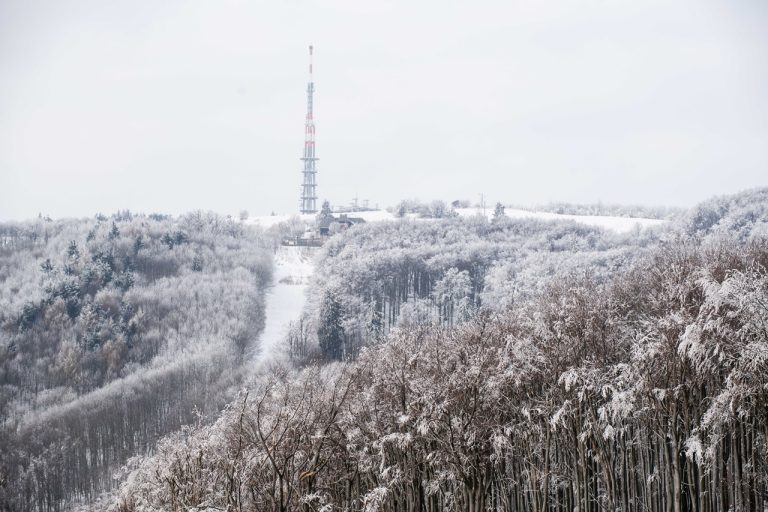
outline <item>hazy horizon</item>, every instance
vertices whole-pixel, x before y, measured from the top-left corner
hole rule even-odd
[[[63,3],[43,1],[0,3],[0,218],[83,217],[123,210],[177,214],[198,209],[234,214],[243,209],[255,215],[298,212],[308,44],[314,44],[319,197],[344,206],[356,196],[384,208],[407,198],[479,201],[529,205],[553,202],[690,206],[710,197],[768,185],[768,21],[768,5],[756,1],[704,2],[554,1],[483,2],[470,4],[448,2],[369,4],[348,1],[266,4],[239,2],[127,2],[108,5],[94,0]]]

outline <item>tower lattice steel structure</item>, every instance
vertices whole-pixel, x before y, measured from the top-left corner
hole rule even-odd
[[[307,87],[307,111],[305,125],[305,138],[303,158],[304,165],[303,170],[303,180],[301,194],[301,199],[300,212],[303,214],[313,214],[317,212],[317,199],[316,162],[317,160],[315,150],[315,127],[313,117],[313,97],[314,89],[312,60],[313,52],[313,46],[309,45],[309,79]]]

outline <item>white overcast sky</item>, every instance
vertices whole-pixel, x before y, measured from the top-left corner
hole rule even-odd
[[[380,1],[342,0],[294,1],[132,0],[128,1],[0,0],[0,218],[83,216],[124,210],[175,213],[201,208],[232,214],[244,208],[254,214],[297,211],[300,180],[308,44],[315,44],[316,110],[319,196],[343,205],[356,195],[386,207],[404,198],[477,200],[482,192],[489,202],[532,204],[553,201],[690,205],[714,195],[768,184],[768,2],[757,0],[628,0]]]

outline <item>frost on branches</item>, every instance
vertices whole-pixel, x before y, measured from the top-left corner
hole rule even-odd
[[[553,281],[530,301],[501,313],[483,310],[457,326],[411,323],[391,330],[383,343],[362,350],[355,361],[301,369],[277,368],[231,405],[217,423],[169,440],[156,454],[139,465],[122,487],[116,511],[213,509],[230,510],[468,511],[579,510],[763,510],[768,489],[768,355],[766,344],[768,309],[768,243],[726,247],[676,239],[606,281],[578,275]]]

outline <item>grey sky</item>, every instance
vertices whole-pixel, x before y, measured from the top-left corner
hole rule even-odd
[[[364,2],[357,0],[255,2],[235,1],[0,1],[0,218],[24,218],[42,213],[57,216],[85,216],[127,208],[136,211],[177,213],[198,208],[234,213],[243,208],[253,213],[290,212],[298,209],[305,96],[307,44],[315,44],[316,108],[319,195],[339,205],[356,195],[384,206],[406,197],[476,200],[481,192],[492,202],[531,203],[554,201],[689,205],[710,196],[768,184],[768,3],[762,1],[660,0],[543,0],[487,2],[421,1]]]

